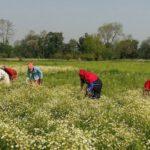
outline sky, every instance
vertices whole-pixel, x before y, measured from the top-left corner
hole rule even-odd
[[[123,26],[123,30],[125,34],[130,34],[136,39],[140,41],[144,40],[148,37],[150,37],[150,0],[0,0],[0,19],[6,19],[12,22],[14,26],[15,30],[15,34],[12,41],[23,39],[27,34],[30,30],[34,30],[37,34],[44,30],[48,32],[63,32],[63,34],[65,41],[69,41],[70,39],[74,39],[78,40],[78,38],[82,36],[86,33],[92,34],[96,33],[99,27],[106,23],[115,22],[121,23]]]

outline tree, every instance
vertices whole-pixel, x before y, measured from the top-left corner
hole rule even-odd
[[[20,52],[21,56],[26,57],[30,57],[28,58],[35,57],[39,57],[39,47],[38,43],[39,39],[39,35],[37,34],[32,30],[26,35],[28,36],[24,37],[26,38],[22,40],[19,47],[22,48],[19,50],[21,50]]]
[[[70,51],[73,52],[77,52],[78,50],[78,43],[75,39],[71,39],[68,44],[69,46]]]
[[[100,27],[99,26],[98,32],[98,36],[99,36],[101,41],[108,47],[110,47],[117,39],[117,38],[123,34],[123,29],[121,28],[123,28],[121,24],[119,23],[107,23],[109,24],[105,24]]]
[[[59,51],[62,51],[63,49],[63,39],[64,41],[63,34],[60,32],[49,32],[47,35],[45,41],[46,39],[45,44],[46,44],[45,57],[48,58],[53,56],[53,55]]]
[[[11,37],[13,36],[14,32],[14,27],[12,23],[8,20],[2,19],[0,19],[0,34],[1,42],[4,44],[8,44]]]
[[[141,43],[139,50],[139,57],[142,58],[146,59],[150,59],[150,37],[149,37]]]
[[[118,53],[118,57],[122,59],[123,58],[136,58],[138,55],[138,41],[133,39],[126,39],[128,40],[123,40],[118,43],[115,48],[116,49],[116,53]]]
[[[69,53],[74,53],[78,51],[78,42],[76,40],[72,39],[69,41],[69,42],[64,44],[63,54],[64,52],[64,54]]]
[[[85,35],[84,37],[80,37],[79,42],[79,51],[81,51],[81,53],[85,54],[91,57],[92,57],[97,60],[98,59],[101,57],[102,53],[102,52],[105,47],[102,43],[102,42],[99,41],[99,37],[92,35],[85,34]]]
[[[40,33],[38,42],[39,48],[39,56],[43,58],[45,57],[46,45],[47,47],[46,40],[47,32],[44,30]]]
[[[6,58],[10,58],[12,56],[13,48],[13,47],[7,44],[0,43],[0,57]]]
[[[16,52],[18,56],[19,55],[23,57],[27,57],[32,58],[30,57],[37,58],[47,58],[51,57],[56,53],[63,50],[63,37],[62,33],[55,32],[51,32],[47,33],[46,31],[42,31],[40,34],[36,34],[34,31],[30,31],[24,39],[16,45],[15,46],[16,49],[20,51],[19,52],[13,51]]]

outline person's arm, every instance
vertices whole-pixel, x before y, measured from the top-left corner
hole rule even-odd
[[[91,96],[93,92],[93,83],[89,83],[89,84],[86,89],[86,95]]]
[[[40,81],[42,78],[43,80],[43,74],[41,70],[40,69],[40,68],[37,69],[39,76]]]
[[[43,74],[41,70],[39,69],[41,68],[37,68],[37,70],[39,77],[39,82],[38,80],[39,84],[42,84]]]
[[[30,73],[28,68],[27,73],[27,81],[31,80],[30,77]]]
[[[4,79],[3,78],[3,75],[1,69],[0,71],[0,80]]]
[[[84,83],[85,83],[83,79],[81,78],[80,77],[80,82],[81,92],[83,89]]]
[[[11,80],[16,80],[17,76],[17,71],[14,69],[12,69],[12,73]]]

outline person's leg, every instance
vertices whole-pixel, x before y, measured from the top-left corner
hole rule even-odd
[[[39,85],[41,84],[40,79],[37,81],[38,86]]]
[[[96,86],[94,86],[93,90],[93,94],[92,98],[98,99],[99,97],[100,99],[100,86],[98,85]]]
[[[96,84],[93,88],[93,91],[94,93],[92,98],[96,98],[96,99],[100,98],[101,94],[102,84],[101,80],[97,80],[97,86]]]
[[[89,97],[89,98],[93,96],[93,84],[91,83],[89,84],[87,84],[86,90],[86,94],[85,95]]]
[[[39,85],[41,85],[41,80],[39,78],[38,80],[34,80],[34,82],[32,83]]]

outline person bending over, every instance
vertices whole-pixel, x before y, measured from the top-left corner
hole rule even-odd
[[[86,71],[82,69],[80,69],[79,72],[81,86],[81,90],[84,91],[85,91],[86,94],[84,94],[90,98],[95,99],[99,99],[101,95],[102,83],[102,82],[96,74]],[[84,84],[86,84],[86,88],[84,90]]]
[[[0,84],[2,84],[9,85],[10,83],[9,75],[2,69],[0,69]]]
[[[27,73],[27,81],[31,82],[33,84],[41,85],[42,84],[43,74],[39,67],[35,66],[31,63],[28,64]]]
[[[2,69],[8,74],[11,81],[15,80],[17,77],[17,71],[14,69],[10,67],[4,66],[2,66],[1,69]]]

